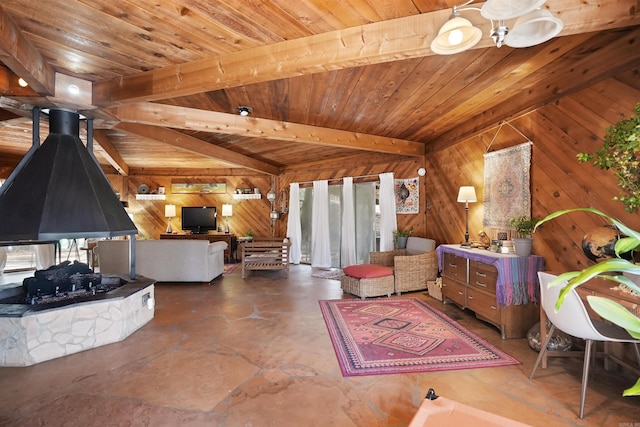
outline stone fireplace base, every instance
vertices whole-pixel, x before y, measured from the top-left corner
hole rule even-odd
[[[154,280],[139,276],[134,280],[130,280],[122,286],[104,295],[96,295],[95,299],[69,302],[62,305],[58,303],[37,305],[11,304],[0,304],[0,367],[28,366],[52,359],[123,340],[152,319],[154,315]]]

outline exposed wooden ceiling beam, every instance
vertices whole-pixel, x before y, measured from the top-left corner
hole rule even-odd
[[[333,129],[300,124],[248,117],[243,117],[236,115],[154,103],[140,103],[116,107],[110,111],[123,122],[143,124],[214,133],[235,134],[244,136],[346,148],[375,152],[416,156],[424,155],[424,144],[417,142]]]
[[[104,151],[104,156],[108,163],[116,169],[118,173],[124,176],[129,176],[129,168],[109,139],[109,138],[105,130],[99,129],[95,129],[93,135],[95,140],[101,147]]]
[[[433,55],[430,46],[431,41],[450,14],[449,9],[363,25],[254,48],[114,79],[93,83],[93,104],[103,107],[142,101],[154,101],[244,85],[327,71]],[[565,21],[561,36],[637,25],[640,19],[636,0],[621,0],[606,8],[598,2],[585,2],[581,0],[558,0],[548,7]],[[467,11],[464,15],[486,34],[490,31],[491,23],[474,11]],[[484,48],[494,44],[486,35],[473,49]]]
[[[143,175],[144,176],[166,176],[173,177],[177,176],[186,177],[197,177],[201,176],[206,177],[218,176],[227,178],[232,176],[241,177],[248,177],[252,176],[263,177],[269,174],[265,174],[258,171],[242,168],[158,168],[147,168],[149,167],[139,168],[131,167],[129,170],[129,176]]]
[[[0,5],[0,61],[6,65],[15,73],[26,81],[33,90],[43,95],[54,95],[55,82],[55,74],[53,69],[45,60],[36,47],[31,44],[24,36],[19,28]]]
[[[114,128],[127,132],[166,143],[179,148],[210,157],[242,167],[270,175],[277,175],[281,172],[278,167],[252,158],[198,139],[174,130],[156,126],[140,124],[126,123],[120,123]]]

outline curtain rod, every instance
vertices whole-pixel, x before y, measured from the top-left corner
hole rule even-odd
[[[379,177],[379,174],[368,174],[370,175],[364,175],[356,176],[350,177],[354,179],[373,177]],[[328,181],[342,180],[347,177],[344,177],[340,178],[335,178],[325,179]],[[302,182],[297,182],[297,184],[313,184],[314,181],[304,181]],[[315,180],[318,181],[323,181],[321,180]]]

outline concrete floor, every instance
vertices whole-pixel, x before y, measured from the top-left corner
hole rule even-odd
[[[419,291],[404,295],[425,300],[523,363],[516,366],[430,373],[353,377],[343,378],[319,308],[319,299],[350,298],[342,293],[338,281],[311,277],[310,266],[292,266],[288,279],[280,272],[253,272],[243,281],[239,269],[208,284],[157,284],[155,319],[124,341],[25,368],[0,368],[0,426],[377,426],[407,426],[428,389],[433,387],[439,395],[535,426],[602,426],[613,427],[640,426],[640,397],[622,398],[621,391],[635,382],[634,374],[604,371],[600,360],[591,375],[584,421],[578,418],[581,359],[552,358],[548,370],[539,370],[533,382],[527,379],[537,354],[529,348],[526,339],[501,340],[498,330],[451,305],[445,305]]]

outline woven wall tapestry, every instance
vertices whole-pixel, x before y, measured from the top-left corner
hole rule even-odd
[[[406,179],[394,179],[394,189],[396,197],[396,214],[415,214],[419,213],[419,177]],[[408,192],[408,197],[403,200],[400,196],[403,183]]]
[[[531,215],[530,172],[531,150],[532,142],[528,142],[509,148],[484,154],[484,218],[483,223],[484,227],[509,228],[509,218]]]

